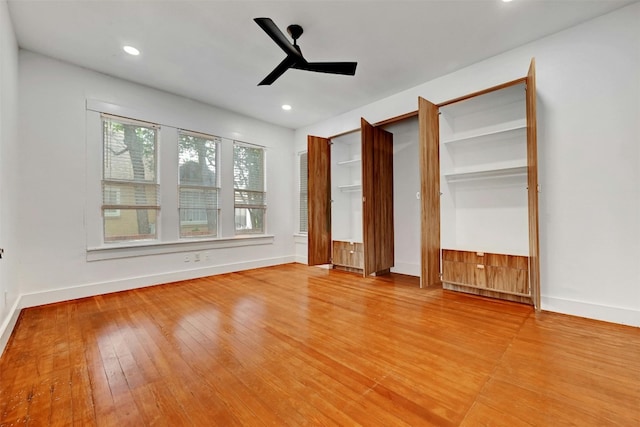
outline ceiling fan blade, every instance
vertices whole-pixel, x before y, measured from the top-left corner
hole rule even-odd
[[[280,30],[270,18],[254,18],[254,20],[288,56],[265,78],[257,85],[270,85],[282,75],[289,68],[325,73],[347,75],[355,75],[357,64],[356,62],[307,62],[303,56],[301,50],[296,41],[304,31],[300,25],[291,25],[287,28],[294,40],[293,45],[289,40]]]
[[[291,68],[325,73],[347,75],[355,75],[357,62],[305,62],[299,62],[291,66]]]
[[[292,55],[301,59],[303,57],[299,52],[291,43],[270,18],[254,18],[254,20],[272,39],[287,55]]]
[[[296,62],[296,58],[290,57],[292,56],[287,56],[273,71],[258,84],[258,86],[263,85],[270,85],[277,79],[286,71],[293,66]]]

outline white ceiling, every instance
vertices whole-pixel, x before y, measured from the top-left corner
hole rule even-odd
[[[630,0],[519,0],[504,4],[501,0],[383,1],[294,1],[144,0],[130,1],[94,0],[9,0],[9,9],[20,47],[91,69],[221,107],[276,124],[295,129],[361,106],[634,2]],[[308,61],[358,61],[356,77],[322,74],[290,69],[271,86],[256,86],[286,56],[252,20],[256,17],[271,17],[285,35],[287,25],[297,23],[305,29],[298,43]],[[131,57],[121,50],[125,43],[141,49],[141,56]],[[286,112],[279,107],[285,103],[293,105],[293,110]]]

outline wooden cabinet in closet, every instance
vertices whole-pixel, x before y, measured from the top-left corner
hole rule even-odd
[[[454,285],[471,287],[516,295],[529,296],[528,281],[528,257],[503,254],[450,250],[444,249],[442,253],[442,281]]]
[[[362,119],[359,140],[354,139],[358,136],[354,131],[331,139],[313,136],[308,136],[308,210],[309,214],[308,233],[308,265],[330,264],[354,271],[362,272],[364,276],[388,273],[394,262],[393,179],[393,135],[379,127],[373,126]]]
[[[420,98],[419,104],[422,211],[422,287],[442,283],[443,288],[532,304],[539,310],[540,304],[538,221],[538,197],[535,66],[532,59],[527,76],[484,90],[438,104]]]
[[[363,243],[344,241],[337,241],[333,240],[333,253],[332,262],[335,267],[341,269],[348,271],[362,272],[364,267],[364,248]]]

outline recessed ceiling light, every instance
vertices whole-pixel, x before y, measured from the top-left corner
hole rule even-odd
[[[127,53],[131,55],[136,56],[140,54],[140,51],[134,47],[128,45],[123,47],[123,50]]]
[[[510,2],[513,0],[501,0],[504,2]]]
[[[286,111],[288,111],[292,109],[291,105],[285,104],[281,106],[281,108]]]

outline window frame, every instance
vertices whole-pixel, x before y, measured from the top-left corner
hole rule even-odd
[[[220,199],[222,191],[220,183],[221,170],[222,162],[220,162],[222,138],[217,136],[183,129],[177,129],[178,177],[177,175],[178,183],[177,189],[178,193],[178,235],[180,239],[214,239],[220,237],[221,223],[220,219],[221,208]],[[180,169],[183,165],[180,164],[180,144],[182,135],[191,136],[191,137],[204,139],[213,142],[215,146],[215,181],[213,186],[186,184],[181,184],[181,174]],[[183,235],[183,223],[180,196],[182,188],[187,189],[199,190],[203,192],[214,190],[216,202],[214,207],[216,224],[214,234],[199,235]],[[208,224],[208,218],[203,221],[189,221],[191,225]]]
[[[234,234],[237,236],[267,234],[267,195],[266,168],[267,162],[266,147],[235,140],[233,142],[233,181],[234,209]],[[262,190],[236,188],[236,147],[243,147],[249,149],[257,149],[261,151],[262,155],[262,177],[261,181],[262,185]],[[247,210],[254,209],[262,210],[262,229],[253,231],[252,229],[238,229],[237,218],[239,209],[243,209]],[[263,204],[251,204],[253,203],[237,204],[237,192],[261,194]]]
[[[159,228],[161,208],[161,191],[159,175],[159,146],[161,125],[147,121],[101,112],[100,117],[102,138],[101,163],[101,203],[102,241],[106,244],[134,243],[144,241],[157,241],[159,237]],[[113,122],[122,125],[132,125],[143,128],[153,129],[154,133],[153,146],[153,180],[141,180],[106,177],[106,168],[107,160],[106,156],[107,148],[106,130],[107,122]],[[155,223],[149,225],[151,230],[147,237],[136,237],[128,238],[124,235],[119,238],[109,239],[106,234],[108,218],[116,219],[115,211],[119,211],[116,218],[123,219],[123,210],[137,211],[138,210],[155,211]],[[143,186],[146,192],[149,187],[153,188],[155,195],[155,203],[143,205],[122,203],[122,190],[116,186],[122,185]],[[116,203],[105,203],[106,197],[105,191],[116,191]],[[114,211],[113,215],[106,213],[110,211]],[[115,187],[107,189],[107,185]]]

